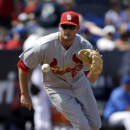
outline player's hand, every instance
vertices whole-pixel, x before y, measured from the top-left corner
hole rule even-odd
[[[90,70],[91,71],[95,73],[93,74],[101,74],[103,66],[103,62],[102,55],[99,54],[99,51],[91,49],[83,49],[79,51],[78,54],[79,57],[85,64]]]
[[[30,95],[26,95],[22,94],[21,97],[21,105],[26,107],[27,108],[29,109],[27,110],[31,110],[32,105],[32,101]]]

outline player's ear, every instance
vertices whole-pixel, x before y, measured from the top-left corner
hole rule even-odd
[[[77,28],[78,32],[80,30],[80,26],[78,26]]]
[[[61,26],[59,24],[59,29],[61,32]]]

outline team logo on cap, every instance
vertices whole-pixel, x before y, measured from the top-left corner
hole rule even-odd
[[[68,14],[67,16],[67,20],[72,20],[72,19],[71,15]]]

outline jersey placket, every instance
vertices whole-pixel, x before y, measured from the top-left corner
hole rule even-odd
[[[66,50],[64,54],[64,57],[63,62],[64,68],[67,66],[67,59],[68,51]],[[67,82],[68,73],[64,73],[64,76]],[[64,70],[64,71],[65,71],[66,70]]]

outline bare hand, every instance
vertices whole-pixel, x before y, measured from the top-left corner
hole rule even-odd
[[[21,105],[23,106],[27,106],[25,107],[29,109],[27,110],[31,110],[32,105],[32,101],[30,95],[23,95],[22,93],[21,98]]]

